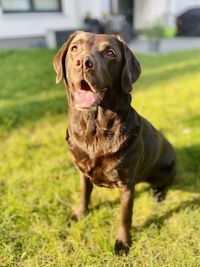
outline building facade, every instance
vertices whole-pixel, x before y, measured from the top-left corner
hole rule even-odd
[[[153,27],[154,26],[160,24],[167,27],[175,27],[176,16],[188,9],[195,7],[199,7],[200,5],[200,0],[146,0],[135,0],[134,3],[134,25],[135,29],[140,29]]]
[[[162,24],[168,27],[175,27],[175,17],[181,12],[192,7],[200,6],[200,0],[84,0],[0,0],[0,48],[33,47],[41,47],[46,45],[48,37],[48,32],[59,30],[73,30],[82,28],[84,17],[89,14],[94,18],[98,18],[101,19],[103,15],[111,13],[124,15],[129,24],[136,30],[151,27],[158,24]]]
[[[84,18],[86,14],[91,13],[93,17],[99,18],[104,13],[109,12],[110,2],[106,0],[89,0],[85,1],[79,0],[1,0],[0,9],[0,48],[25,47],[36,47],[45,46],[45,41],[48,31],[55,30],[78,29],[82,27]]]

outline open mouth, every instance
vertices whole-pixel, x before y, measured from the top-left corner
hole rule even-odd
[[[90,86],[87,81],[83,80],[81,80],[80,87],[81,90],[90,91],[92,90]]]
[[[94,92],[94,91],[87,81],[85,80],[81,80],[79,87],[76,91],[75,94],[75,103],[76,107],[81,108],[88,108],[94,105],[99,101],[102,99],[102,95],[99,93]]]

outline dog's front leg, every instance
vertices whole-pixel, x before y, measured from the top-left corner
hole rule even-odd
[[[88,207],[90,200],[91,193],[93,188],[93,184],[89,178],[82,174],[81,175],[82,184],[81,195],[81,202],[79,206],[74,212],[71,216],[71,219],[76,221],[80,219],[88,210]]]
[[[121,210],[120,227],[119,227],[117,239],[115,243],[115,254],[119,255],[127,254],[129,250],[129,246],[131,245],[131,238],[130,233],[132,221],[132,210],[133,206],[134,190],[134,186],[130,186],[125,185],[121,187],[120,188],[120,194]]]

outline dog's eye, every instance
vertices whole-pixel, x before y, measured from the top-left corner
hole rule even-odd
[[[71,52],[77,52],[78,48],[76,45],[73,45],[71,48]]]
[[[107,51],[106,49],[105,55],[109,57],[116,57],[116,54],[114,50],[112,49],[108,49]]]

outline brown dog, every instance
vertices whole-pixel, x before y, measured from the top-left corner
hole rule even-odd
[[[150,183],[154,189],[154,193],[161,198],[165,188],[171,183],[175,175],[175,156],[173,148],[160,132],[155,129],[150,123],[139,115],[131,106],[131,95],[132,85],[138,78],[141,72],[139,63],[128,47],[119,36],[95,34],[83,32],[75,32],[63,46],[54,58],[54,68],[57,74],[56,82],[59,83],[63,76],[67,88],[69,124],[66,138],[70,149],[74,157],[76,165],[81,172],[83,187],[80,207],[72,214],[72,219],[77,220],[87,211],[93,184],[110,188],[118,187],[121,194],[121,214],[120,225],[115,246],[115,253],[119,255],[127,253],[131,242],[130,233],[132,218],[132,210],[135,184],[142,181]]]

